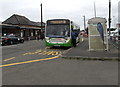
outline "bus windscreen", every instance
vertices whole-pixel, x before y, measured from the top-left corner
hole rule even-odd
[[[46,28],[46,36],[48,37],[52,37],[50,36],[55,37],[69,37],[70,35],[70,29],[69,25],[48,25]]]

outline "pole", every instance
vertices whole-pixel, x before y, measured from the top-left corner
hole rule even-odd
[[[43,22],[42,9],[42,2],[40,6],[41,6],[41,30],[40,37],[43,41]]]
[[[40,6],[41,6],[41,31],[43,26],[43,21],[42,10],[42,2]]]
[[[96,9],[95,0],[94,2],[94,12],[96,18]]]
[[[86,29],[86,25],[85,16],[83,16],[84,18],[84,31]]]
[[[108,18],[109,24],[109,35],[110,37],[110,33],[111,23],[111,0],[109,0],[109,20]]]

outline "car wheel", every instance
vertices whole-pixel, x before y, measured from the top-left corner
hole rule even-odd
[[[21,40],[21,43],[24,43],[24,40]]]
[[[1,46],[4,46],[6,44],[1,44]]]
[[[13,43],[13,41],[10,41],[10,45],[14,44]]]

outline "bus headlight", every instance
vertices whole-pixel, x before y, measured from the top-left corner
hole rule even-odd
[[[70,37],[65,37],[65,41],[66,43],[70,41]]]
[[[45,37],[46,42],[50,42],[50,41],[49,37]]]

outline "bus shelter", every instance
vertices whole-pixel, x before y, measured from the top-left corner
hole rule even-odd
[[[107,27],[106,22],[107,22],[105,18],[95,17],[96,18],[92,18],[88,20],[88,29],[89,37],[88,35],[89,39],[89,51],[100,50],[108,50],[108,44],[107,31]]]

